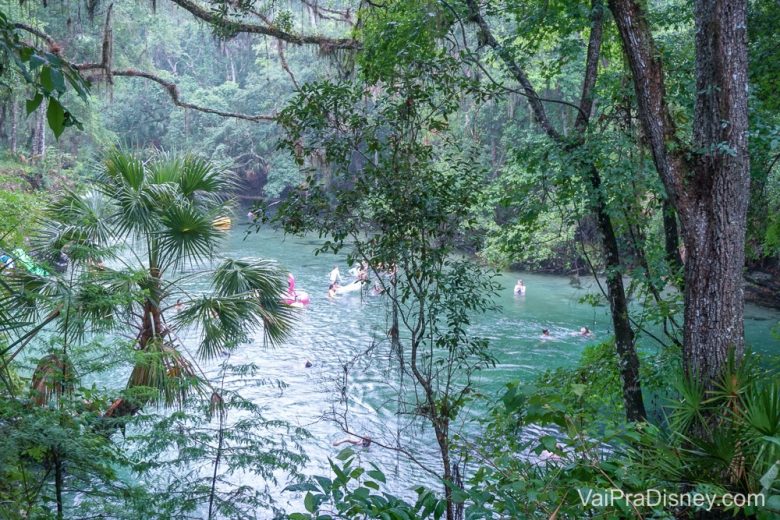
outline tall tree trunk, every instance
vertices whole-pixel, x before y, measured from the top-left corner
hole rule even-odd
[[[435,432],[442,460],[443,468],[443,479],[445,483],[444,492],[445,492],[446,512],[445,516],[447,520],[457,520],[455,517],[455,510],[453,502],[451,485],[453,484],[453,477],[449,449],[449,439],[447,426],[442,427],[434,425]]]
[[[11,152],[15,155],[17,152],[17,143],[18,121],[18,106],[14,95],[11,98],[11,125],[9,138],[10,140],[10,148]]]
[[[647,419],[641,389],[639,370],[639,359],[635,347],[634,335],[629,319],[628,305],[623,280],[618,244],[611,218],[608,213],[601,186],[601,179],[597,168],[591,167],[590,180],[594,192],[596,216],[605,258],[607,290],[615,336],[615,346],[618,357],[619,371],[622,383],[623,398],[626,416],[628,421],[639,421]]]
[[[55,451],[54,455],[55,485],[55,496],[57,512],[57,519],[62,520],[64,517],[64,510],[62,493],[64,485],[63,465],[59,453]]]
[[[742,278],[750,178],[747,142],[748,120],[746,0],[695,0],[696,35],[696,103],[694,109],[693,149],[688,149],[678,136],[666,100],[663,67],[655,47],[645,12],[637,0],[610,0],[610,5],[621,36],[633,77],[640,117],[652,151],[655,164],[671,201],[679,216],[686,255],[684,283],[685,287],[684,365],[687,374],[700,380],[710,389],[720,375],[731,348],[740,359],[744,349],[744,308]]]
[[[36,115],[33,141],[32,146],[32,154],[33,158],[44,159],[46,143],[45,140],[46,131],[45,118],[45,110],[42,104],[37,110]]]

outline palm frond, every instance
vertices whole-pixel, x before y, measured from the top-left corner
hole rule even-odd
[[[115,235],[109,224],[109,220],[116,210],[111,200],[98,190],[92,190],[82,195],[70,191],[49,206],[36,234],[33,238],[33,250],[39,257],[52,263],[59,261],[61,253],[67,253],[69,259],[78,262],[96,262],[111,256],[110,245]]]
[[[254,260],[250,261],[226,259],[216,268],[212,284],[216,294],[224,296],[243,295],[254,304],[253,312],[262,321],[266,338],[276,344],[286,339],[292,327],[295,310],[282,302],[286,289],[286,275],[276,263],[268,260]]]
[[[188,303],[187,308],[174,318],[178,327],[197,326],[202,333],[197,354],[203,359],[212,359],[225,352],[230,352],[250,339],[252,332],[262,330],[268,339],[275,343],[282,341],[289,333],[292,327],[295,310],[282,303],[277,303],[272,311],[266,310],[253,292],[247,292],[236,295],[224,296],[203,296]]]
[[[159,153],[154,159],[147,164],[148,174],[148,182],[152,184],[171,184],[178,185],[180,179],[183,166],[183,160],[179,157],[173,154]]]
[[[108,152],[104,161],[102,175],[106,187],[114,187],[119,188],[126,187],[135,191],[140,191],[146,181],[146,171],[142,160],[134,154],[117,149],[113,149]]]
[[[279,301],[285,293],[286,275],[276,262],[265,260],[243,260],[225,259],[215,269],[212,286],[216,294],[223,296],[231,296],[256,291],[263,300]]]
[[[230,173],[223,169],[219,169],[212,163],[196,156],[188,155],[184,159],[180,180],[179,180],[181,192],[185,197],[192,198],[196,196],[205,196],[209,195],[214,196],[224,197],[236,188],[235,179]]]
[[[216,215],[201,212],[191,204],[184,202],[172,204],[163,210],[160,218],[161,228],[158,235],[162,265],[175,267],[188,263],[192,265],[209,261],[213,256],[215,248],[221,240],[221,233],[213,227],[212,222]]]

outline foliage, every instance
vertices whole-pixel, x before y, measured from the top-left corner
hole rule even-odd
[[[653,488],[668,493],[691,491],[721,495],[725,493],[764,493],[766,507],[747,507],[741,512],[768,519],[777,512],[777,477],[775,467],[780,416],[776,374],[759,369],[750,356],[742,366],[732,365],[717,390],[706,396],[701,385],[683,376],[678,362],[665,370],[664,389],[670,382],[676,390],[665,399],[657,422],[625,425],[609,399],[617,400],[620,392],[615,368],[599,363],[592,353],[583,357],[582,365],[568,374],[560,370],[555,378],[541,377],[537,389],[524,389],[512,383],[492,411],[482,443],[472,448],[474,457],[491,463],[481,464],[471,480],[469,513],[475,518],[490,517],[494,512],[523,517],[558,515],[577,517],[583,514],[582,497],[590,491],[597,493],[614,488],[630,494]],[[688,517],[696,513],[696,508],[678,509],[660,504],[653,506],[632,504],[624,500],[608,507],[590,511],[606,517]],[[729,507],[725,513],[736,514],[741,508]]]
[[[304,499],[306,513],[296,512],[288,515],[289,520],[319,520],[352,519],[412,520],[432,518],[438,520],[444,514],[446,503],[422,486],[414,489],[418,497],[417,501],[412,505],[397,497],[381,490],[387,481],[384,473],[376,466],[372,464],[372,469],[367,470],[355,464],[355,453],[349,448],[344,450],[337,456],[335,461],[328,459],[333,473],[333,478],[318,476],[306,482],[287,486],[286,491],[306,492]]]
[[[290,232],[314,231],[326,240],[318,252],[338,252],[347,247],[350,261],[364,264],[387,301],[391,325],[389,345],[397,377],[412,381],[413,389],[398,396],[411,417],[425,421],[432,429],[441,457],[441,474],[445,484],[447,519],[455,514],[449,486],[454,485],[458,462],[450,458],[451,427],[471,397],[473,373],[494,363],[486,340],[468,333],[472,317],[491,308],[496,285],[490,273],[470,261],[455,257],[458,237],[471,231],[475,223],[472,210],[479,199],[484,172],[474,166],[471,153],[446,136],[448,115],[456,109],[459,90],[469,84],[451,75],[452,59],[438,56],[417,56],[417,65],[428,72],[386,69],[381,91],[369,97],[365,86],[358,82],[319,82],[303,87],[297,99],[278,116],[287,133],[282,144],[293,152],[301,165],[316,161],[323,167],[308,174],[306,182],[293,191],[275,218]]]
[[[3,446],[3,467],[13,472],[5,497],[33,512],[55,501],[60,517],[65,509],[110,512],[114,517],[133,518],[164,514],[176,517],[209,507],[209,515],[239,519],[259,507],[270,507],[269,493],[251,486],[233,487],[230,475],[239,470],[273,483],[281,471],[293,473],[305,459],[293,441],[305,433],[261,416],[259,408],[204,377],[196,362],[232,352],[259,330],[275,343],[289,332],[293,311],[280,301],[285,279],[275,263],[259,260],[215,259],[222,234],[212,221],[229,211],[232,176],[197,157],[160,154],[145,161],[135,155],[112,151],[87,192],[68,191],[47,206],[33,238],[33,257],[14,249],[16,267],[3,274],[1,325],[4,393],[9,402],[8,418],[24,409],[20,419],[1,422],[11,443]],[[81,388],[82,375],[122,369],[130,375],[124,392],[117,386]],[[140,414],[149,403],[177,405],[178,411],[160,416]],[[19,362],[37,362],[31,377],[21,378],[31,390],[17,389]],[[197,359],[188,355],[179,338],[191,335],[199,337]],[[122,446],[110,435],[118,427],[130,433]],[[94,491],[94,498],[78,499],[78,490],[85,486]],[[146,481],[143,487],[126,475],[130,471],[140,472]],[[196,467],[212,469],[209,477],[191,472]],[[227,422],[231,409],[237,414]]]
[[[45,99],[47,103],[46,113],[48,124],[55,136],[59,137],[66,128],[72,126],[81,127],[81,123],[63,105],[61,99],[68,89],[67,85],[86,102],[89,88],[89,84],[74,67],[62,58],[57,48],[41,49],[28,44],[22,41],[19,32],[4,12],[0,10],[0,86],[10,89],[10,78],[15,71],[32,90],[32,95],[26,104],[27,114],[34,113]]]

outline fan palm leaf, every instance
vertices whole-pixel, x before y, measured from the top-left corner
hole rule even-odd
[[[194,265],[207,262],[212,259],[215,249],[223,235],[211,225],[216,214],[200,211],[188,202],[179,201],[179,203],[172,204],[162,211],[160,220],[161,228],[158,234],[159,254],[162,269],[171,267],[175,268],[184,264]]]

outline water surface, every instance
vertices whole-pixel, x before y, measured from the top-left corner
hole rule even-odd
[[[399,388],[410,388],[408,381],[400,381],[386,346],[387,316],[381,298],[355,293],[332,300],[327,297],[328,273],[335,263],[348,278],[346,258],[330,255],[314,256],[317,239],[285,236],[269,230],[246,235],[244,226],[232,231],[223,249],[224,255],[236,258],[273,258],[296,276],[297,288],[310,293],[312,304],[301,312],[292,339],[277,347],[266,348],[260,336],[231,356],[231,363],[254,362],[262,368],[257,378],[281,380],[288,386],[280,391],[250,378],[230,382],[246,397],[267,407],[267,417],[283,419],[312,432],[312,438],[306,442],[306,451],[311,460],[305,472],[312,474],[330,474],[326,460],[340,451],[331,444],[347,436],[333,417],[345,418],[350,431],[371,437],[383,445],[404,447],[430,468],[438,469],[433,439],[427,429],[405,415],[399,415]],[[499,279],[503,287],[496,302],[501,311],[487,313],[477,320],[473,333],[489,338],[491,351],[497,360],[496,367],[481,371],[476,378],[477,387],[486,395],[497,395],[505,383],[514,379],[529,380],[546,369],[575,365],[586,345],[610,336],[609,309],[578,303],[583,295],[599,291],[592,279],[582,279],[581,287],[573,287],[567,277],[504,272]],[[375,462],[387,473],[395,491],[407,495],[413,484],[435,485],[430,474],[395,451],[375,446],[358,450],[362,463]],[[746,312],[746,340],[759,352],[780,354],[780,344],[770,332],[780,318],[776,311],[749,306]],[[511,289],[519,276],[528,288],[525,296],[515,296]],[[595,336],[589,340],[575,334],[582,325],[590,328]],[[542,328],[548,328],[554,338],[547,340],[540,338]],[[207,373],[216,375],[218,364],[206,367]],[[644,348],[654,348],[652,340],[644,340]],[[281,502],[297,501],[295,497],[284,497]],[[306,361],[313,363],[311,368],[305,368]]]

